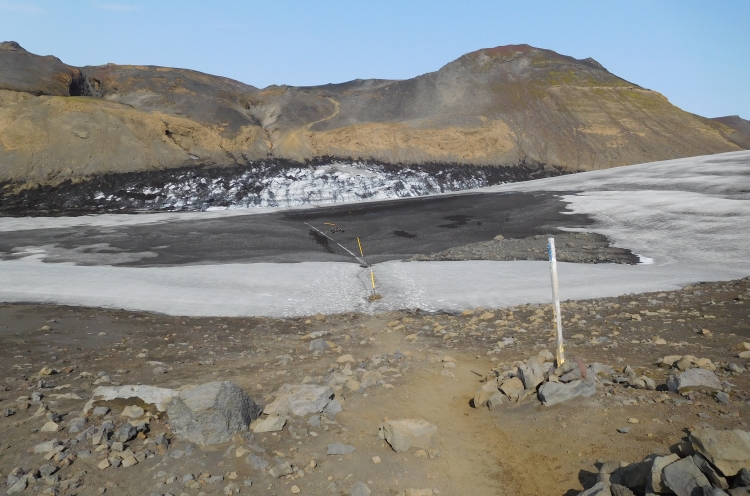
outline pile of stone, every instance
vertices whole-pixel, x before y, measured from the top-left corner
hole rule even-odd
[[[63,421],[61,416],[47,410],[46,422],[40,431],[56,434],[56,438],[36,444],[29,450],[30,454],[41,457],[36,468],[29,470],[17,466],[7,477],[8,494],[17,494],[30,487],[46,495],[55,495],[82,486],[87,471],[72,473],[62,470],[80,459],[100,460],[95,465],[100,469],[133,467],[148,458],[166,454],[171,440],[163,433],[151,432],[150,426],[156,417],[138,405],[128,405],[118,415],[105,406],[98,406],[80,416]],[[48,409],[43,403],[39,411]],[[36,460],[33,455],[28,461]]]
[[[588,365],[579,359],[567,360],[557,367],[549,350],[544,350],[536,356],[530,358],[525,362],[518,362],[508,370],[493,369],[485,378],[484,383],[475,394],[473,404],[475,408],[487,407],[491,410],[504,403],[518,403],[528,398],[535,397],[543,404],[549,406],[577,397],[589,397],[596,393],[599,374],[615,374],[613,369],[598,363]]]
[[[731,496],[750,495],[750,433],[742,430],[717,430],[709,428],[695,429],[686,441],[670,448],[671,453],[663,455],[651,454],[640,462],[629,464],[618,461],[607,461],[600,464],[597,484],[579,494],[579,496],[632,496],[636,494],[654,495],[659,494],[675,494],[679,496]]]

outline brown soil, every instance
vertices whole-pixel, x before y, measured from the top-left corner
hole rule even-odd
[[[472,408],[470,402],[484,375],[492,368],[509,366],[552,346],[550,306],[530,305],[488,311],[480,309],[461,316],[394,313],[379,315],[348,314],[289,319],[185,318],[113,310],[33,305],[0,305],[0,410],[16,410],[13,416],[0,417],[0,474],[4,477],[15,467],[33,470],[48,462],[26,450],[45,440],[75,438],[64,430],[55,434],[38,432],[45,419],[33,416],[40,405],[15,399],[43,390],[43,403],[64,417],[60,425],[79,415],[99,371],[106,372],[114,383],[141,383],[172,387],[218,380],[234,381],[260,403],[268,403],[281,384],[323,379],[341,354],[350,353],[368,369],[386,367],[383,374],[389,386],[373,386],[363,392],[342,392],[343,411],[318,429],[295,417],[278,435],[256,434],[254,443],[267,450],[262,456],[272,463],[275,455],[303,468],[314,458],[318,467],[308,473],[276,479],[253,469],[233,454],[236,442],[178,458],[156,455],[131,468],[97,469],[98,452],[60,469],[60,479],[80,479],[81,487],[60,494],[96,494],[101,486],[110,494],[194,493],[178,486],[183,474],[238,475],[237,479],[202,487],[204,494],[221,494],[227,483],[238,483],[242,494],[291,494],[291,485],[298,485],[302,494],[348,494],[355,482],[362,480],[377,494],[396,494],[407,488],[434,488],[447,495],[570,495],[593,483],[597,460],[615,459],[634,462],[651,453],[663,452],[686,436],[686,430],[699,425],[747,430],[750,374],[726,372],[727,361],[747,366],[732,348],[741,341],[750,341],[750,278],[738,281],[696,285],[680,291],[563,303],[567,356],[607,364],[619,371],[626,365],[652,377],[662,389],[668,372],[654,365],[662,356],[688,354],[713,360],[720,378],[734,384],[729,405],[718,404],[711,396],[695,392],[688,399],[660,391],[637,390],[617,385],[602,386],[594,397],[544,408],[533,397],[517,405],[504,405],[492,411]],[[431,459],[414,450],[397,455],[377,435],[379,422],[386,418],[423,418],[438,426],[438,456]],[[300,337],[314,331],[330,331],[326,338],[342,348],[315,356]],[[347,456],[325,456],[327,443],[351,443],[357,451]],[[39,390],[36,375],[43,366],[76,370],[44,377],[48,387]],[[151,421],[149,437],[169,430],[165,419]],[[513,336],[516,343],[490,355],[498,339]],[[154,375],[150,360],[167,363],[167,374]],[[76,392],[83,400],[55,399],[54,394]],[[187,444],[175,439],[169,451],[184,450]],[[89,441],[72,447],[72,452],[91,448]],[[456,367],[446,367],[445,355],[455,358]],[[631,426],[630,434],[617,433],[619,426]],[[179,482],[158,485],[173,474]],[[286,354],[294,360],[285,365],[277,365]],[[653,344],[655,335],[666,340],[666,345]],[[119,422],[119,408],[113,407],[113,419]],[[371,360],[375,355],[385,360],[377,366]],[[252,488],[242,485],[246,478],[254,480]],[[628,418],[638,418],[639,424],[627,424]],[[407,358],[393,355],[399,349]]]

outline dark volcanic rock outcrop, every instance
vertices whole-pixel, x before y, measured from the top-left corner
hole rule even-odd
[[[11,41],[0,45],[0,180],[8,193],[26,185],[54,185],[104,174],[148,171],[200,166],[235,166],[277,159],[303,163],[326,157],[363,160],[389,164],[438,164],[536,167],[544,165],[566,171],[587,170],[687,156],[732,151],[750,146],[732,123],[702,118],[673,107],[664,96],[614,76],[592,59],[579,60],[547,50],[520,45],[484,49],[465,55],[434,72],[403,81],[357,80],[341,84],[310,87],[273,86],[261,89],[225,78],[182,69],[107,64],[103,66],[74,68],[55,58],[33,55]]]

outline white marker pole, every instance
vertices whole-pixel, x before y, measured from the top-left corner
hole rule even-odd
[[[554,238],[548,238],[548,250],[549,254],[551,278],[553,302],[556,325],[556,350],[557,366],[561,365],[564,361],[563,341],[561,315],[558,293],[558,282],[555,243]]]

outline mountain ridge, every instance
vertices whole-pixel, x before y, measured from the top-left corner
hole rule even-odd
[[[672,105],[664,96],[617,77],[592,58],[578,59],[527,45],[512,45],[471,51],[435,71],[404,80],[365,79],[317,86],[269,86],[261,89],[238,81],[186,69],[135,65],[69,66],[53,56],[35,56],[13,41],[0,44],[0,181],[11,187],[78,181],[100,174],[169,169],[188,166],[230,166],[274,159],[305,163],[326,157],[394,164],[438,163],[480,166],[550,166],[566,171],[586,170],[750,148],[750,139],[735,125],[690,114]]]

